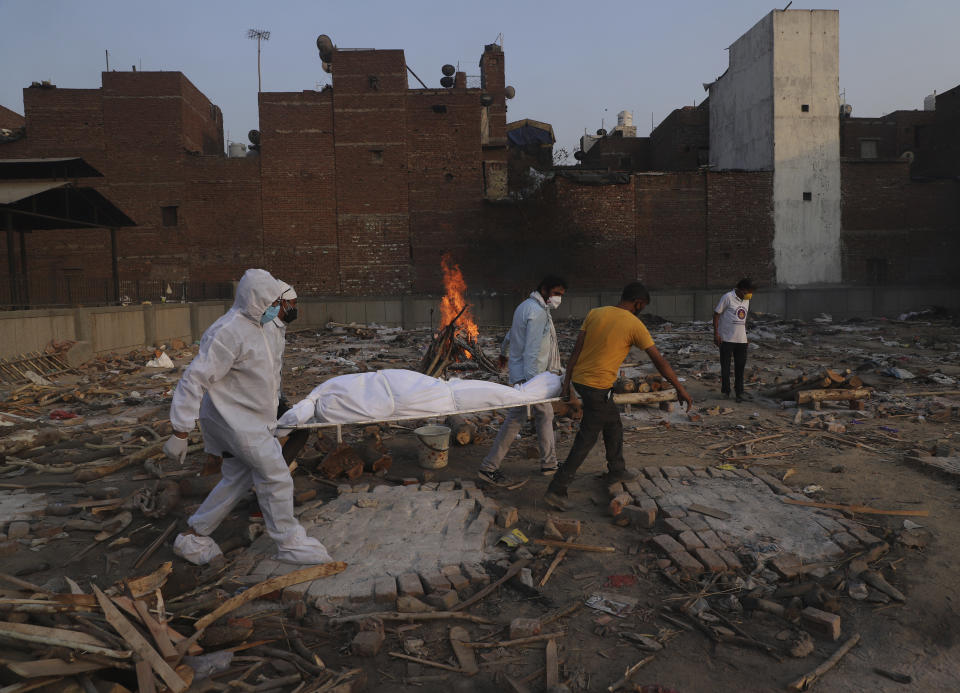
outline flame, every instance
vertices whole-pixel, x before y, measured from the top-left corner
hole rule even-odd
[[[450,323],[466,305],[465,294],[467,286],[459,267],[452,259],[450,252],[442,256],[441,262],[445,292],[440,304],[441,314],[440,329],[444,327]],[[470,341],[476,341],[479,331],[468,306],[457,322],[457,334],[464,336]]]

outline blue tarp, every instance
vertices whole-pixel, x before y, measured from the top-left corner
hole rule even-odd
[[[507,136],[511,145],[522,147],[532,144],[545,144],[549,145],[553,143],[553,137],[551,133],[545,130],[529,125],[525,125],[518,128],[508,131]]]

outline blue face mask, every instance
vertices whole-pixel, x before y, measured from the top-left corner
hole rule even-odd
[[[260,319],[260,324],[264,325],[274,320],[278,315],[280,310],[280,306],[279,305],[275,306],[269,306],[264,312]]]

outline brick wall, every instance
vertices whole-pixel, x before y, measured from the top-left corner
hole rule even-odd
[[[956,258],[960,256],[960,183],[955,179],[911,180],[909,163],[904,161],[870,162],[849,162],[842,163],[842,226],[843,278],[845,282],[869,284],[957,284]]]
[[[709,162],[709,110],[706,99],[699,107],[688,106],[672,111],[650,134],[650,169],[660,171],[671,171],[694,170]]]
[[[10,109],[0,105],[0,129],[16,129],[24,126],[25,120],[23,116]]]

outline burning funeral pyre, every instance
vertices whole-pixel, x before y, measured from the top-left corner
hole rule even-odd
[[[465,293],[467,286],[459,267],[447,252],[442,258],[441,262],[445,292],[440,304],[441,312],[440,328],[429,345],[421,363],[421,372],[434,377],[442,377],[448,367],[458,364],[465,367],[469,364],[494,374],[498,373],[498,365],[484,354],[478,343],[479,330],[465,298]]]

